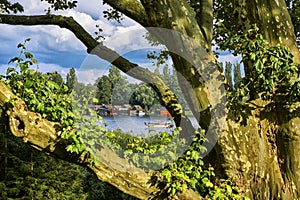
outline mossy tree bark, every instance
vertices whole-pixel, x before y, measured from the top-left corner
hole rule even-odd
[[[299,136],[300,130],[298,125],[300,119],[299,104],[295,111],[291,111],[281,108],[277,108],[277,110],[271,110],[272,102],[265,102],[261,100],[254,100],[234,110],[229,113],[227,123],[228,127],[228,131],[222,133],[218,141],[217,151],[222,157],[223,166],[228,177],[231,177],[240,187],[244,191],[246,195],[252,199],[299,199],[299,156],[297,152],[299,151]]]

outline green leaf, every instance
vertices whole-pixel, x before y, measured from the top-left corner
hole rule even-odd
[[[52,81],[47,81],[47,83],[46,83],[48,87],[52,90],[57,89],[59,89],[59,86],[56,82]]]
[[[26,86],[24,87],[30,88],[33,84],[34,82],[31,80],[27,79],[24,85]]]
[[[161,174],[161,175],[165,177],[167,183],[170,183],[171,181],[172,174],[170,170],[166,169],[164,169]]]
[[[16,71],[15,68],[13,68],[9,67],[8,69],[7,67],[6,75],[10,74],[11,72],[15,72]]]
[[[15,62],[19,62],[23,61],[23,59],[19,57],[15,57],[11,59],[10,58],[9,64]]]
[[[87,143],[88,145],[93,146],[95,145],[95,141],[93,140],[89,140]]]
[[[30,59],[34,57],[33,56],[30,52],[24,52],[25,59],[26,58]]]
[[[98,98],[94,98],[92,99],[93,103],[98,103],[99,102]]]
[[[20,43],[17,45],[17,48],[25,48],[24,44]]]
[[[260,61],[262,60],[257,60],[254,64],[255,67],[258,73],[261,73],[263,69],[264,66],[262,62]]]
[[[228,194],[232,194],[232,189],[230,185],[226,185],[227,192]]]
[[[212,182],[208,181],[205,183],[206,187],[214,188],[212,187],[214,186]]]
[[[171,192],[172,190],[171,194],[174,195],[176,194],[176,188],[172,188]]]
[[[196,188],[196,184],[199,182],[195,179],[192,179],[189,183],[189,184],[194,190]]]

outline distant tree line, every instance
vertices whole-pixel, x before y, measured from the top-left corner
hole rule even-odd
[[[68,73],[65,81],[58,72],[48,72],[46,75],[53,81],[60,85],[65,84],[68,88],[69,94],[73,91],[77,94],[78,97],[83,96],[90,100],[91,104],[93,98],[96,98],[99,105],[104,104],[122,105],[126,104],[135,105],[139,105],[144,109],[149,110],[154,104],[160,104],[159,98],[152,88],[145,83],[132,83],[128,81],[126,76],[121,74],[120,70],[114,66],[111,66],[107,75],[103,75],[95,80],[94,84],[85,84],[78,81],[74,68],[71,68]],[[157,67],[154,72],[156,74],[163,79],[166,84],[175,94],[184,107],[187,108],[187,104],[184,98],[178,83],[178,78],[175,70],[171,70],[167,64],[162,67]],[[233,64],[229,62],[220,63],[223,68],[228,85],[231,90],[235,90],[237,86],[236,84],[242,79],[240,62]]]
[[[68,74],[67,74],[65,83],[69,88],[68,92],[70,93],[73,91],[79,96],[77,97],[83,96],[88,98],[93,104],[92,99],[95,98],[99,101],[96,103],[100,105],[102,104],[109,105],[107,104],[120,105],[128,104],[135,105],[140,105],[143,109],[149,110],[153,105],[160,104],[159,98],[152,88],[145,83],[134,83],[130,82],[125,75],[122,75],[120,70],[114,66],[111,66],[107,75],[103,75],[97,79],[93,84],[85,84],[78,81],[74,68],[71,68]],[[179,86],[178,83],[176,71],[171,71],[167,64],[161,70],[158,66],[154,72],[161,77],[172,90],[176,94],[179,101],[186,105]],[[64,81],[60,74],[56,72],[47,73],[49,79],[59,84],[63,84]]]

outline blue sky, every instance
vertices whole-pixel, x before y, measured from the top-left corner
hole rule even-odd
[[[19,51],[16,47],[18,43],[23,42],[27,37],[32,39],[27,45],[28,49],[35,55],[39,62],[39,68],[41,72],[52,71],[57,71],[65,76],[71,67],[76,67],[79,80],[86,83],[92,82],[98,77],[108,72],[109,63],[105,62],[94,56],[91,56],[86,53],[86,49],[74,36],[70,31],[61,29],[54,26],[38,26],[30,27],[18,26],[0,25],[0,39],[1,43],[0,60],[0,74],[5,73],[10,58],[17,56]],[[102,17],[102,13],[107,7],[102,5],[102,0],[91,0],[87,1],[79,0],[77,8],[73,10],[63,11],[56,13],[68,16],[72,16],[76,20],[89,32],[93,34],[97,30],[96,25],[103,29],[103,35],[106,37],[105,44],[130,60],[145,67],[151,66],[151,61],[146,60],[145,56],[150,47],[142,36],[146,32],[140,25],[125,17],[121,25],[114,22],[110,22]],[[25,10],[25,14],[43,14],[48,5],[40,0],[26,0]],[[230,61],[237,60],[232,55],[224,54],[219,57],[221,61]]]

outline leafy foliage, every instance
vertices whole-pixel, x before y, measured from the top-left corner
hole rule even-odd
[[[52,72],[47,72],[45,75],[48,77],[46,78],[56,83],[61,87],[64,85],[64,81],[61,75],[56,71]]]
[[[19,12],[24,12],[24,8],[23,7],[20,3],[16,2],[17,3],[12,3],[6,0],[1,0],[0,3],[0,14],[1,12],[1,11],[6,13],[9,14],[12,12],[15,14]]]
[[[16,67],[7,69],[6,76],[3,77],[5,82],[10,86],[15,95],[23,99],[26,104],[31,111],[40,113],[42,118],[58,123],[59,127],[56,127],[59,135],[68,142],[67,150],[78,154],[84,151],[89,152],[87,159],[93,156],[92,155],[96,150],[94,146],[94,142],[104,128],[100,126],[95,132],[89,132],[90,129],[94,127],[98,119],[95,113],[91,121],[84,113],[88,110],[91,114],[93,113],[88,106],[88,101],[84,98],[74,98],[77,96],[72,96],[66,93],[69,91],[68,87],[64,84],[59,85],[55,82],[49,79],[49,75],[45,75],[37,71],[29,68],[38,63],[37,61],[30,52],[26,51],[25,43],[29,41],[27,38],[24,43],[17,45],[20,50],[20,56],[13,58],[10,62],[16,62]]]
[[[163,169],[160,176],[156,178],[166,184],[167,192],[173,195],[184,190],[188,188],[192,189],[200,194],[204,197],[211,199],[238,199],[242,198],[238,195],[238,188],[232,184],[229,180],[220,180],[221,184],[215,184],[213,181],[213,177],[215,176],[213,167],[206,166],[201,156],[201,153],[204,153],[207,149],[201,144],[206,140],[202,132],[196,131],[196,136],[193,143],[188,148],[186,152],[178,159],[172,163],[167,167]]]
[[[129,137],[127,140],[124,153],[124,157],[129,158],[129,160],[137,166],[142,168],[146,170],[161,169],[178,158],[182,154],[183,154],[185,150],[187,145],[185,140],[179,137],[179,129],[176,129],[170,132],[165,132],[153,133],[149,136],[141,137]]]
[[[16,95],[24,100],[31,111],[41,113],[42,117],[52,121],[61,123],[66,127],[71,126],[75,117],[71,111],[71,98],[64,93],[69,89],[64,85],[59,85],[55,82],[51,80],[46,76],[36,70],[29,68],[34,65],[38,62],[30,52],[26,51],[25,43],[29,41],[27,38],[23,44],[19,44],[17,48],[20,48],[20,56],[14,58],[9,61],[12,62],[16,62],[16,68],[8,68],[5,78],[5,82],[10,86],[12,90]]]
[[[75,69],[73,68],[72,67],[66,77],[66,84],[68,88],[68,93],[71,93],[74,89],[74,87],[77,82],[77,78],[75,73]]]
[[[76,1],[70,0],[72,1],[66,0],[43,0],[41,1],[46,1],[47,3],[51,5],[48,9],[47,11],[49,15],[52,8],[54,11],[61,10],[73,9],[74,8],[77,6],[78,1]]]
[[[295,33],[298,45],[299,47],[300,43],[300,4],[299,0],[285,0],[287,5],[288,10],[291,17],[291,20],[294,27],[294,33]]]
[[[277,102],[281,99],[288,99],[287,104],[294,102],[299,101],[300,77],[300,73],[299,66],[293,62],[293,56],[289,50],[285,47],[279,46],[268,47],[268,42],[264,40],[258,29],[255,27],[242,35],[232,35],[228,41],[224,42],[224,46],[230,49],[234,49],[237,44],[239,48],[234,50],[236,54],[241,54],[243,59],[243,63],[247,63],[253,66],[250,77],[245,78],[237,84],[238,86],[235,92],[228,94],[234,99],[240,101],[244,100],[246,96],[250,94],[251,91],[254,92],[253,97],[256,98],[261,98],[264,100],[271,100]]]
[[[91,200],[132,199],[130,200],[136,199],[119,191],[115,188],[98,180],[95,175],[83,168],[59,159],[54,158],[38,151],[25,144],[21,140],[14,137],[9,134],[6,132],[0,131],[0,199],[55,199],[74,199]],[[3,127],[1,124],[1,131]]]
[[[88,196],[87,196],[86,200],[113,200],[111,199],[118,200],[137,200],[137,199],[133,197],[119,191],[114,187],[106,183],[102,182],[99,181],[95,175],[84,169],[81,170],[84,175],[83,180],[84,181],[83,190]]]
[[[118,23],[122,23],[120,22],[124,19],[123,14],[115,9],[111,8],[106,9],[108,10],[103,11],[103,15],[105,19],[106,18],[108,20],[114,20]],[[106,4],[105,0],[104,2],[103,0],[103,4]]]
[[[96,82],[97,90],[96,95],[98,99],[100,104],[110,104],[111,102],[112,94],[111,94],[112,89],[112,85],[110,80],[108,76],[104,75],[102,77],[97,79]]]
[[[120,155],[126,157],[135,165],[142,168],[147,171],[154,169],[161,169],[161,172],[154,175],[153,180],[156,185],[157,181],[164,184],[167,192],[173,195],[186,189],[190,188],[202,195],[204,197],[211,199],[238,199],[242,198],[238,194],[238,188],[229,180],[218,180],[218,183],[214,182],[215,176],[213,167],[206,166],[200,154],[206,151],[206,148],[201,144],[206,140],[202,132],[196,132],[196,136],[192,145],[187,148],[187,145],[184,139],[178,137],[180,129],[175,129],[172,133],[163,132],[145,137],[135,137],[129,134],[122,133],[117,130],[112,131],[107,135],[112,143],[110,144],[115,144],[115,151],[120,153]]]
[[[159,100],[154,90],[149,86],[145,84],[140,84],[137,89],[133,92],[130,98],[129,103],[132,105],[140,105],[147,110],[153,106],[154,104],[158,104],[159,102]]]
[[[96,25],[97,31],[94,32],[95,36],[96,35],[95,39],[101,43],[104,43],[102,42],[106,39],[105,38],[101,33],[103,32],[103,28],[102,30],[99,25]]]

